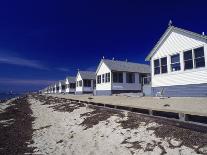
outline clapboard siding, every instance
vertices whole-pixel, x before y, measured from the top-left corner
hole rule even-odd
[[[170,97],[177,97],[175,96],[182,97],[207,97],[207,84],[191,84],[189,85],[176,85],[172,86],[156,87],[152,87],[152,95],[154,96],[163,89],[163,96]]]
[[[155,59],[169,55],[171,55],[186,50],[197,47],[202,46],[206,44],[206,41],[203,39],[195,37],[194,38],[191,36],[183,32],[178,31],[174,30],[175,31],[172,31],[163,43],[158,49],[153,56],[152,59]]]
[[[174,30],[168,36],[160,46],[154,54],[151,59],[152,85],[152,87],[170,86],[185,85],[198,84],[207,83],[207,47],[206,40],[187,34],[186,33]],[[205,60],[206,66],[202,68],[188,70],[184,71],[183,55],[183,51],[184,51],[195,48],[203,46],[204,48]],[[154,65],[153,61],[159,58],[166,57],[167,55],[168,65],[168,72],[169,73],[165,74],[154,75]],[[180,53],[180,56],[181,70],[176,72],[171,72],[170,69],[170,56],[177,53]]]
[[[103,74],[110,73],[110,80],[112,76],[111,74],[111,70],[104,64],[106,63],[101,63],[100,68],[99,68],[97,73],[96,74],[96,90],[100,91],[105,90],[103,91],[107,90],[111,90],[111,81],[106,83],[107,82],[103,83],[102,82],[102,76],[101,78],[101,83],[98,84],[97,80],[97,76],[99,75],[103,76],[101,75]]]
[[[180,71],[176,73],[156,75],[152,78],[152,87],[166,86],[181,85],[196,84],[207,83],[207,69],[205,68],[196,69],[192,71]]]

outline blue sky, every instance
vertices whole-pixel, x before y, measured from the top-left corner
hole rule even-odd
[[[206,10],[207,2],[204,0],[198,0],[194,1],[180,0],[167,1],[161,0],[128,0],[97,0],[64,0],[66,1],[58,0],[34,0],[8,1],[0,1],[0,91],[5,90],[23,91],[40,89],[57,80],[63,79],[68,75],[75,75],[78,68],[82,70],[94,70],[102,57],[109,58],[115,57],[115,59],[123,60],[127,59],[134,62],[145,63],[145,58],[166,29],[170,18],[173,22],[173,25],[200,33],[207,30],[207,15]]]

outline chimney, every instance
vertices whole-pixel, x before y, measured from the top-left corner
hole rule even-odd
[[[114,61],[115,60],[113,56],[112,60]]]
[[[205,34],[205,32],[202,32],[203,37]]]
[[[103,59],[105,59],[104,55],[102,58]]]

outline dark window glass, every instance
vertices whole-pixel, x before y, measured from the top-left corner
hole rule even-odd
[[[161,73],[167,73],[167,57],[163,57],[165,58],[161,58]]]
[[[91,87],[91,80],[84,80],[83,83],[84,83],[84,87]]]
[[[164,66],[162,65],[167,65],[167,57],[163,57],[165,58],[161,58],[161,65]]]
[[[159,59],[155,59],[157,60],[154,60],[154,67],[159,67],[160,66]]]
[[[123,83],[123,73],[121,72],[113,72],[113,82],[116,83]]]
[[[204,48],[203,47],[199,47],[201,48],[194,49],[194,52],[195,58],[204,57]]]
[[[191,50],[184,52],[184,60],[191,60],[192,58],[192,50]]]
[[[126,83],[135,83],[135,74],[133,73],[126,73]]]
[[[204,48],[202,47],[200,48],[194,49],[194,53],[195,59],[194,60],[195,64],[195,68],[204,67],[205,67],[205,61],[204,52]]]
[[[79,81],[79,87],[82,87],[82,81]]]
[[[101,82],[101,75],[98,75],[97,78],[97,84],[100,84]]]
[[[184,52],[184,68],[185,70],[190,69],[194,68],[193,67],[193,63],[192,54],[192,50],[191,50]]]
[[[62,90],[65,90],[65,85],[62,85]]]
[[[172,73],[174,71],[179,71],[180,69],[180,55],[178,54],[171,56],[171,69]]]
[[[106,82],[110,82],[110,73],[107,73],[105,74],[106,78]]]
[[[154,74],[160,74],[160,63],[159,59],[155,59],[157,60],[154,60]]]
[[[70,88],[74,89],[75,87],[75,83],[70,83]]]
[[[180,55],[178,54],[174,55],[172,55],[171,58],[171,63],[176,63],[180,62]]]

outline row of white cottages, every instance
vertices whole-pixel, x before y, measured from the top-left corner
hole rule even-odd
[[[196,33],[170,25],[147,57],[146,60],[150,62],[150,66],[131,62],[102,59],[97,68],[96,72],[78,71],[77,76],[75,77],[69,77],[64,81],[57,83],[51,87],[48,87],[48,92],[53,93],[62,92],[79,94],[88,93],[92,93],[95,95],[109,95],[118,93],[133,92],[142,92],[146,95],[152,95],[161,94],[164,96],[207,96],[207,35]]]
[[[98,67],[96,72],[86,71],[78,71],[76,77],[71,77],[73,76],[66,77],[66,79],[58,82],[48,87],[46,90],[47,93],[67,93],[84,94],[91,93],[95,95],[110,95],[120,93],[135,93],[142,92],[144,82],[143,80],[145,76],[146,78],[150,76],[150,66],[148,65],[135,63],[124,61],[111,60],[107,59],[102,59]],[[145,85],[147,83],[146,79],[145,81]]]

